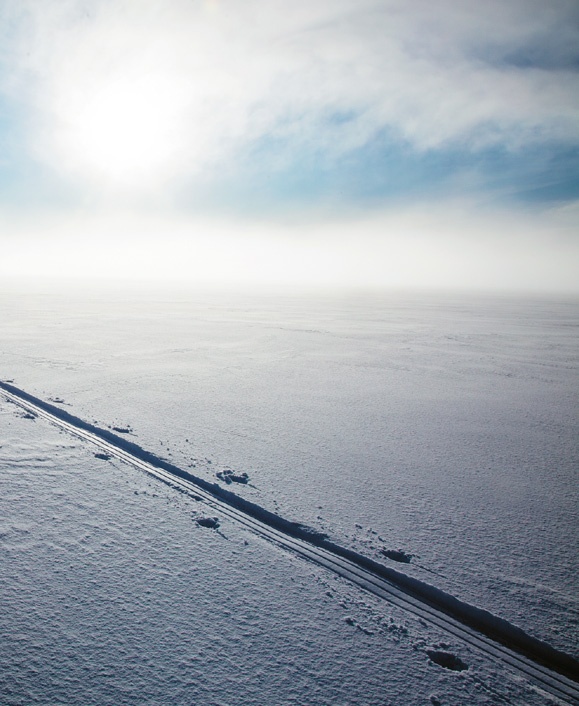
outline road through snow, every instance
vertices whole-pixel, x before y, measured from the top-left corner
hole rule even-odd
[[[384,566],[358,553],[330,542],[324,535],[265,510],[214,484],[192,475],[107,430],[92,425],[8,383],[0,383],[3,396],[33,415],[42,417],[70,433],[97,446],[103,451],[195,496],[221,515],[231,518],[251,531],[300,556],[341,576],[356,585],[406,610],[520,672],[554,695],[570,703],[579,703],[578,666],[575,660],[527,634],[500,618],[456,599],[444,592]]]

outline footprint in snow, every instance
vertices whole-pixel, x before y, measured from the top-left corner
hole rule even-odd
[[[449,652],[438,650],[427,650],[426,652],[430,660],[434,663],[444,668],[455,671],[461,671],[469,669],[468,665],[457,656]]]
[[[381,552],[383,555],[392,560],[402,563],[410,563],[414,555],[408,553],[400,549],[396,550],[382,549]]]
[[[248,474],[244,472],[242,473],[237,473],[230,469],[226,469],[216,473],[216,477],[228,484],[235,483],[247,484],[249,480]]]

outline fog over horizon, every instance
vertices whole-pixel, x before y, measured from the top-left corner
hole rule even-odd
[[[485,4],[384,0],[299,2],[210,0],[186,1],[0,0],[0,278],[20,277],[209,285],[462,289],[579,294],[579,9],[567,0],[545,4],[529,0]]]

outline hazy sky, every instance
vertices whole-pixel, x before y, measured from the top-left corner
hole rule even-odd
[[[166,278],[189,281],[451,286],[579,291],[579,5],[576,0],[451,0],[0,0],[0,274]]]

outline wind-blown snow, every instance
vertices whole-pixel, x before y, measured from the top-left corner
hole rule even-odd
[[[4,291],[0,296],[0,375],[39,397],[56,399],[78,416],[127,431],[140,444],[215,482],[217,472],[247,473],[249,482],[238,484],[234,491],[291,519],[312,525],[384,562],[385,552],[400,551],[412,561],[394,565],[511,621],[561,649],[577,654],[579,616],[576,568],[578,447],[576,442],[578,305],[576,301],[420,295],[228,297],[222,294],[162,293],[56,294]]]
[[[196,523],[205,510],[195,501],[123,464],[95,457],[92,451],[41,420],[27,419],[16,406],[1,402],[0,407],[0,512],[1,587],[0,701],[7,706],[74,704],[164,705],[207,704],[377,704],[456,703],[489,704],[494,697],[537,706],[551,701],[529,684],[462,645],[387,604],[355,591],[342,581],[258,539],[231,521],[221,521],[217,530]],[[443,663],[464,665],[462,672]]]

